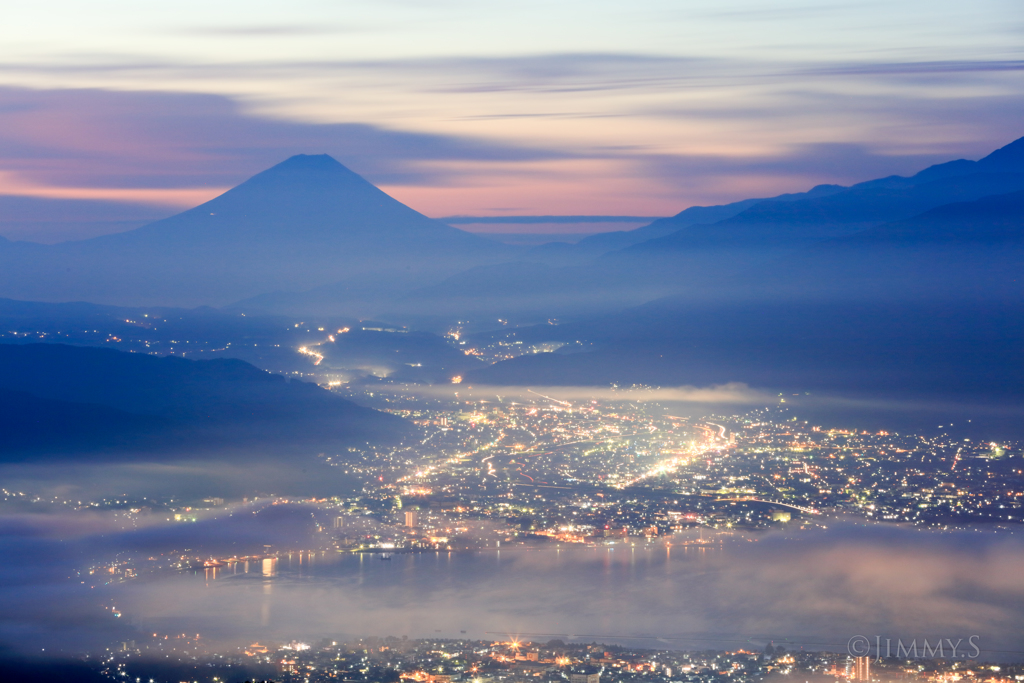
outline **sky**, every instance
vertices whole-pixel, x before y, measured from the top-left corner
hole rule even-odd
[[[113,0],[84,3],[58,0],[7,6],[0,30],[0,196],[20,198],[18,238],[45,241],[118,229],[195,205],[293,154],[326,152],[412,207],[430,216],[571,215],[671,216],[685,208],[911,172],[950,158],[978,158],[1024,134],[1024,7],[1016,0],[886,0],[586,0],[497,2],[488,0],[235,2],[231,1],[162,3]],[[71,201],[86,201],[78,227],[62,233],[50,216]]]

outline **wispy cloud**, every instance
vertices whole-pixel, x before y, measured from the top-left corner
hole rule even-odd
[[[1024,71],[1024,60],[952,60],[950,61],[928,61],[895,63],[877,62],[870,62],[858,64],[839,65],[806,69],[800,73],[831,76],[894,75],[947,74]]]
[[[624,13],[616,3],[479,3],[472,0],[300,3],[294,6],[255,5],[229,0],[192,15],[138,2],[118,5],[117,22],[83,5],[61,4],[64,22],[52,23],[43,7],[25,6],[0,28],[0,85],[29,87],[40,94],[72,90],[108,93],[76,117],[40,117],[28,138],[38,169],[3,168],[55,186],[86,187],[76,179],[41,178],[44,152],[51,154],[47,175],[64,163],[81,176],[76,155],[92,157],[98,183],[134,187],[219,187],[258,170],[283,151],[327,150],[428,215],[487,214],[487,207],[517,206],[532,214],[671,214],[689,206],[805,189],[809,183],[866,181],[865,174],[903,173],[940,156],[976,158],[1021,135],[1018,112],[1024,107],[1019,18],[1007,0],[883,2],[879,0],[783,0],[770,5],[754,0],[655,0]],[[107,117],[122,128],[124,144],[97,122]],[[133,97],[141,104],[131,115],[118,108]],[[221,99],[223,111],[214,113],[203,95]],[[105,153],[117,159],[121,172],[105,167]],[[203,133],[206,124],[225,140],[222,145]],[[830,161],[809,160],[807,150],[824,152]],[[51,133],[52,144],[39,146],[43,131]],[[93,116],[90,126],[66,125]]]
[[[1024,101],[1019,85],[1022,62],[1010,59],[904,60],[881,59],[797,61],[608,52],[493,56],[255,61],[196,63],[140,56],[70,55],[45,62],[0,63],[0,81],[32,83],[33,89],[8,88],[0,92],[0,142],[10,193],[17,185],[56,188],[53,196],[76,196],[75,188],[224,188],[296,152],[327,152],[429,215],[490,214],[489,206],[518,206],[528,213],[672,214],[689,206],[802,190],[823,182],[849,184],[878,176],[913,173],[931,163],[959,157],[977,158],[1021,135],[1018,113]]]
[[[351,27],[309,24],[266,24],[264,25],[233,25],[211,26],[196,26],[177,29],[171,32],[185,35],[198,36],[252,38],[307,36],[331,35],[355,32],[359,30]]]
[[[206,201],[231,188],[227,187],[179,188],[84,187],[54,186],[32,181],[10,172],[0,172],[0,195],[57,199],[79,199],[146,204],[173,207],[190,207]]]
[[[417,386],[414,393],[451,398],[472,398],[477,400],[516,401],[545,404],[561,401],[571,401],[585,402],[593,400],[620,401],[652,401],[707,404],[752,405],[763,405],[778,401],[772,395],[740,383],[730,383],[722,385],[706,387],[683,386],[677,387],[658,387],[636,386],[629,387],[569,386],[542,386],[450,385]],[[411,391],[401,385],[395,385],[393,391],[400,393]]]
[[[458,163],[520,163],[565,158],[570,152],[455,135],[398,131],[363,123],[315,123],[247,115],[234,100],[214,95],[90,90],[39,90],[0,88],[0,195],[62,200],[92,200],[98,205],[90,219],[113,221],[121,211],[102,211],[99,203],[112,201],[184,209],[204,202],[254,174],[296,153],[329,153],[378,184],[433,186],[458,184],[454,178],[465,172]],[[36,206],[35,222],[56,222],[68,207],[56,202],[52,207]],[[30,229],[22,219],[15,232]],[[0,222],[0,234],[9,233]]]

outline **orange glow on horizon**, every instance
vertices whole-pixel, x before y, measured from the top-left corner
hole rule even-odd
[[[65,187],[46,185],[28,181],[13,173],[0,171],[0,195],[56,199],[102,200],[119,202],[148,204],[183,209],[188,209],[206,202],[222,194],[231,188],[217,188],[106,188],[84,187]]]
[[[653,180],[650,176],[626,169],[586,168],[579,161],[536,165],[535,173],[507,172],[491,168],[477,169],[487,184],[455,177],[449,186],[381,185],[380,189],[399,201],[428,216],[601,215],[672,216],[689,207],[722,204],[757,196],[771,196],[788,192],[801,192],[820,182],[820,178],[773,174],[709,175],[705,185],[693,184],[692,179],[678,185],[670,179]],[[478,232],[498,232],[509,231],[504,224],[473,228]],[[552,232],[569,232],[562,226],[546,226]],[[467,164],[464,170],[468,174],[476,169]],[[608,229],[622,229],[610,225]]]

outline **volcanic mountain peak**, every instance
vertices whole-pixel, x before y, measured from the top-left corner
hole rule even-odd
[[[296,154],[268,169],[262,173],[269,173],[275,171],[298,170],[341,171],[347,171],[351,173],[347,168],[328,154]]]
[[[221,305],[273,291],[304,291],[356,276],[448,276],[462,269],[505,259],[513,248],[429,218],[400,202],[327,155],[296,155],[258,174],[225,193],[197,207],[131,231],[51,246],[0,244],[0,293],[14,298],[52,300],[84,299],[106,303],[194,305],[205,304]]]
[[[296,155],[254,176],[215,199],[180,215],[226,216],[239,213],[248,218],[255,217],[293,224],[301,222],[310,227],[311,221],[321,227],[339,220],[354,220],[361,223],[388,223],[399,219],[406,223],[436,223],[391,197],[328,155]]]
[[[372,184],[327,154],[313,155],[300,154],[293,156],[254,176],[234,189],[260,187],[268,185],[283,186],[335,188],[344,188],[380,191]]]
[[[326,251],[341,250],[362,258],[391,254],[402,258],[402,250],[423,250],[459,248],[500,250],[500,245],[429,218],[393,198],[328,155],[297,155],[253,176],[225,193],[197,207],[134,231],[99,239],[115,243],[132,243],[153,240],[166,244],[166,248],[180,248],[184,245],[247,244],[245,248],[269,250],[268,255],[278,259],[282,254],[313,249],[306,257],[316,260]]]

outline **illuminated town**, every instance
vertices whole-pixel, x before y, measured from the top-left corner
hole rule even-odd
[[[999,533],[1016,533],[1024,518],[1024,470],[1020,444],[826,428],[787,418],[785,408],[771,407],[743,414],[690,418],[674,416],[656,402],[594,400],[568,401],[524,391],[525,396],[467,400],[438,398],[397,385],[364,393],[359,400],[412,420],[420,428],[418,440],[396,447],[355,449],[321,456],[323,462],[353,478],[361,492],[324,498],[275,496],[272,492],[232,501],[219,498],[191,501],[117,498],[89,501],[38,498],[24,492],[0,491],[3,502],[77,510],[111,510],[124,529],[136,528],[140,521],[185,522],[224,518],[243,509],[259,515],[266,504],[298,503],[314,508],[318,541],[314,547],[272,548],[251,561],[299,550],[384,553],[445,550],[484,550],[516,544],[717,544],[773,530],[797,532],[837,523],[900,524],[936,531],[970,528]],[[101,566],[121,579],[149,569],[219,567],[245,561],[240,556],[208,557],[169,554],[154,558],[125,557]]]
[[[165,661],[158,670],[190,681],[271,680],[286,683],[325,683],[336,681],[399,683],[706,683],[810,680],[840,683],[847,681],[911,681],[925,683],[1007,683],[1024,680],[1024,666],[988,663],[969,647],[966,656],[932,659],[909,656],[874,659],[776,644],[744,643],[731,650],[644,649],[597,643],[568,643],[559,637],[536,639],[496,634],[496,640],[435,639],[417,640],[406,637],[364,638],[346,644],[325,638],[315,644],[297,641],[274,644],[255,643],[227,652],[201,653],[195,640],[180,635],[143,644],[124,643],[102,655],[103,671],[113,680],[136,680],[153,673],[152,656],[159,653]]]
[[[837,519],[906,523],[940,530],[980,525],[987,529],[1013,532],[1021,522],[1024,485],[1019,444],[833,429],[787,418],[783,407],[696,419],[674,416],[655,402],[591,400],[571,402],[528,392],[513,399],[426,401],[410,392],[381,390],[363,399],[416,422],[424,430],[420,442],[400,448],[323,456],[363,482],[363,496],[336,503],[344,515],[393,523],[396,533],[387,540],[400,546],[470,548],[502,542],[555,540],[566,543],[612,543],[630,539],[667,539],[701,530],[751,532],[768,529],[824,526]],[[362,547],[365,541],[352,534],[339,543]]]
[[[682,548],[713,552],[772,533],[802,534],[836,525],[900,525],[933,534],[965,529],[1014,535],[1021,527],[1024,480],[1020,443],[843,429],[793,418],[781,397],[776,405],[737,414],[683,416],[634,387],[588,399],[567,399],[523,388],[496,395],[457,386],[443,389],[405,384],[326,385],[340,394],[411,421],[416,436],[397,446],[371,446],[321,453],[318,460],[351,482],[350,490],[326,498],[257,492],[240,500],[223,496],[192,500],[120,497],[77,501],[2,488],[0,504],[9,508],[105,514],[125,531],[158,525],[221,524],[233,518],[287,508],[308,510],[313,533],[291,543],[197,551],[184,547],[151,553],[127,550],[89,561],[71,580],[103,600],[111,619],[123,619],[114,590],[118,585],[178,574],[210,582],[243,574],[271,583],[282,573],[347,557],[377,563],[405,553],[491,553],[518,546],[534,550],[628,546],[641,550]],[[871,676],[862,679],[844,643],[781,642],[749,640],[733,643],[665,642],[659,650],[622,647],[623,639],[567,634],[493,634],[495,642],[460,638],[417,640],[407,637],[254,643],[239,649],[211,646],[198,634],[154,632],[88,656],[113,680],[208,681],[379,681],[383,683],[619,683],[693,683],[750,682],[776,679],[828,682],[851,680],[1003,683],[1024,680],[1024,667],[987,663],[985,658],[889,658],[872,663]]]

